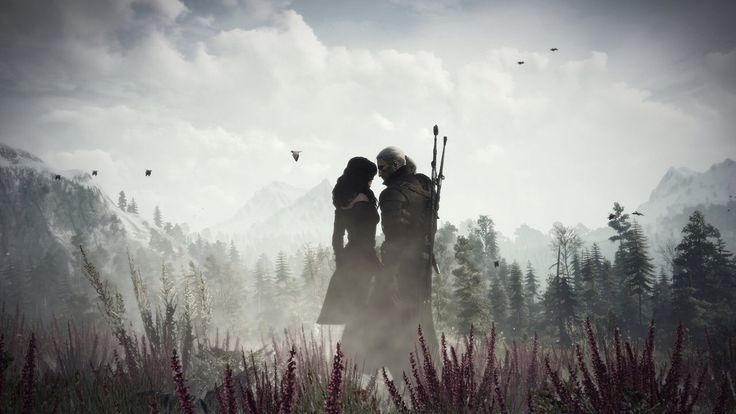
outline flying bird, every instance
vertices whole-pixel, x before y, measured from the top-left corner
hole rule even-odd
[[[558,51],[558,49],[559,48],[554,47],[549,50],[553,52]]]
[[[499,261],[494,261],[494,267],[499,267]]]
[[[93,170],[92,172],[92,176],[96,176],[98,175],[98,171],[97,170]]]
[[[517,63],[518,65],[522,65],[526,62],[522,61],[518,61]]]
[[[616,216],[614,215],[616,214],[610,213],[608,217],[609,220],[614,220]]]
[[[147,170],[149,169],[145,170],[145,176],[151,176],[152,170]]]
[[[632,212],[632,215],[644,216],[644,214],[637,211],[633,211],[635,212]]]
[[[303,151],[299,150],[300,151],[295,150],[291,150],[292,157],[294,158],[295,162],[297,162],[299,158],[300,154]]]
[[[61,175],[55,175],[54,179],[58,181],[59,180],[61,180]]]

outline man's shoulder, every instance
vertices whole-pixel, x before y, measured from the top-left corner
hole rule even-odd
[[[379,199],[379,203],[382,204],[389,201],[401,201],[405,200],[405,197],[399,183],[392,183],[385,188],[380,194]]]
[[[428,188],[431,184],[431,179],[427,176],[421,173],[417,173],[413,175],[414,178],[418,183],[424,187]]]

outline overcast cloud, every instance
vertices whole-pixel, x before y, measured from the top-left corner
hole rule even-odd
[[[109,195],[124,190],[139,203],[143,215],[151,216],[155,204],[162,208],[166,220],[190,223],[195,230],[226,220],[258,189],[275,179],[308,188],[326,178],[333,182],[351,156],[372,157],[386,145],[399,145],[428,173],[433,123],[449,138],[441,218],[455,221],[487,213],[507,235],[524,222],[545,231],[554,221],[600,227],[614,200],[632,209],[644,202],[670,165],[701,170],[736,154],[736,34],[727,18],[736,15],[734,4],[672,2],[593,4],[586,2],[478,3],[455,0],[362,2],[227,0],[216,2],[164,0],[74,0],[47,2],[6,0],[0,11],[0,141],[34,152],[53,167],[101,171],[97,179]],[[299,163],[292,161],[289,149],[304,150]],[[143,169],[154,169],[153,177],[143,178]]]

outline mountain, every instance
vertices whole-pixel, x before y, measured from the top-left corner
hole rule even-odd
[[[253,224],[267,219],[275,212],[290,205],[302,195],[304,194],[304,190],[283,182],[273,182],[268,185],[255,192],[243,206],[229,219],[210,228],[209,231],[214,234],[225,233],[239,233],[247,231]]]
[[[725,205],[736,197],[736,162],[729,158],[722,162],[711,166],[707,171],[701,173],[685,168],[670,168],[660,181],[656,188],[652,191],[648,200],[636,209],[645,214],[646,219],[642,218],[642,221],[651,221],[658,218],[677,215],[695,206]]]
[[[707,222],[719,229],[729,251],[736,252],[736,162],[727,159],[703,172],[698,172],[685,168],[670,168],[664,175],[646,202],[640,205],[634,210],[627,206],[625,212],[630,214],[634,211],[643,212],[644,216],[629,216],[641,223],[649,242],[649,252],[658,266],[664,263],[662,250],[676,245],[682,238],[681,232],[693,211],[698,210],[704,213]],[[513,238],[501,235],[498,240],[501,254],[509,263],[515,260],[524,268],[528,260],[541,276],[548,272],[547,267],[557,260],[549,247],[551,240],[548,234],[523,224],[516,230]],[[610,242],[608,238],[615,233],[608,227],[602,227],[592,230],[580,224],[574,228],[583,241],[585,247],[590,248],[593,242],[597,243],[605,257],[612,259],[619,244]]]
[[[650,240],[650,244],[656,248],[661,248],[680,242],[682,228],[686,225],[690,216],[695,210],[699,210],[704,214],[706,221],[719,229],[728,250],[736,253],[736,161],[728,159],[713,165],[705,172],[698,172],[683,168],[670,168],[663,177],[646,202],[636,209],[646,215],[638,218]]]
[[[243,250],[243,254],[252,259],[263,253],[273,257],[280,251],[290,252],[299,249],[306,244],[317,245],[326,245],[330,243],[334,213],[331,198],[332,185],[326,179],[295,198],[296,188],[282,183],[273,183],[256,192],[235,216],[217,227],[221,229],[229,229],[229,234]],[[246,211],[258,212],[246,219],[239,218]]]
[[[86,306],[94,305],[80,293],[89,290],[89,284],[81,278],[79,244],[83,246],[104,277],[112,280],[128,299],[131,295],[127,256],[128,250],[135,255],[142,250],[150,253],[149,242],[158,231],[152,228],[137,215],[123,211],[98,187],[89,173],[83,171],[54,169],[32,154],[0,143],[0,288],[0,298],[12,307],[17,302],[28,316],[41,316],[67,314],[80,315],[80,301],[87,301]],[[185,248],[177,247],[176,251],[183,252]],[[155,265],[160,268],[160,257]]]

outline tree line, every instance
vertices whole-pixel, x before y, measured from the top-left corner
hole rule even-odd
[[[618,245],[613,259],[605,258],[596,242],[586,247],[572,227],[556,223],[552,230],[550,247],[556,259],[546,270],[546,284],[543,290],[536,270],[528,262],[525,267],[516,262],[508,263],[498,249],[497,236],[492,219],[480,215],[467,235],[459,235],[456,227],[448,222],[437,231],[437,254],[439,260],[451,263],[434,276],[433,304],[435,319],[442,330],[468,333],[471,325],[480,330],[487,330],[494,321],[498,330],[510,338],[528,338],[537,333],[548,340],[567,346],[581,335],[575,329],[587,316],[599,327],[610,333],[616,327],[630,337],[645,337],[649,322],[653,320],[661,332],[671,333],[680,321],[686,326],[694,340],[704,342],[708,333],[730,338],[736,331],[736,260],[726,248],[718,229],[708,223],[701,211],[695,211],[682,231],[682,240],[664,252],[667,265],[655,270],[648,240],[640,224],[627,213],[621,205],[614,203],[614,211],[608,224],[616,233],[608,240]]]

